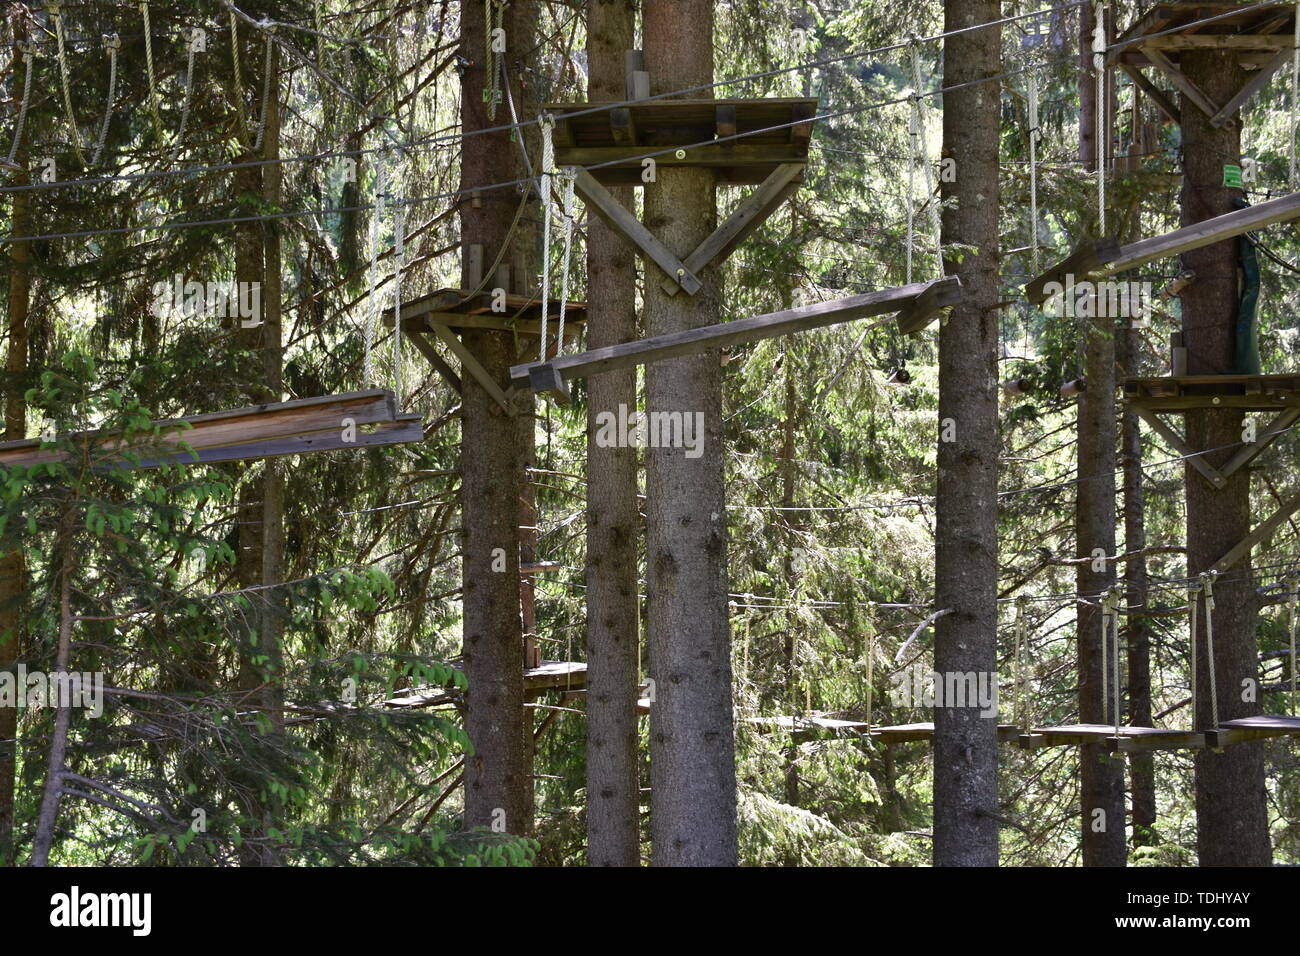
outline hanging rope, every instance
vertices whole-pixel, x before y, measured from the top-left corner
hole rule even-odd
[[[195,57],[198,47],[202,42],[203,34],[202,28],[194,27],[191,32],[188,46],[186,71],[181,119],[178,131],[174,154],[178,156],[183,147],[184,136],[187,128],[191,102],[193,85],[193,73]]]
[[[157,137],[161,140],[163,135],[159,111],[158,93],[154,67],[149,7],[148,0],[141,0],[140,7],[143,19],[147,74],[149,89],[149,108]],[[232,11],[232,20],[234,15]]]
[[[926,190],[926,202],[929,210],[934,241],[937,265],[937,274],[942,275],[943,266],[940,217],[932,171],[925,153],[924,138],[925,125],[921,92],[921,72],[919,54],[919,40],[913,36],[910,47],[913,82],[913,94],[912,98],[915,121],[918,132],[917,151],[924,174]]]
[[[384,174],[385,170],[386,150],[380,153],[376,169],[374,192],[375,199],[370,232],[371,254],[369,268],[369,289],[367,322],[365,331],[363,367],[363,387],[370,388],[375,380],[373,371],[372,350],[376,320],[379,312],[379,305],[376,293],[381,220],[384,214],[385,196]]]
[[[500,84],[501,59],[493,47],[495,31],[502,28],[505,0],[484,0],[485,47],[484,58],[485,77],[483,94],[490,122],[495,120],[497,104],[500,98]]]
[[[269,26],[266,33],[264,63],[264,80],[262,92],[260,116],[256,130],[256,136],[253,146],[253,151],[256,152],[261,149],[268,116],[272,66],[272,52],[273,36]]]
[[[1118,740],[1120,732],[1122,717],[1122,691],[1120,681],[1120,664],[1119,629],[1120,607],[1122,591],[1117,585],[1111,587],[1111,611],[1110,620],[1113,641],[1112,652],[1112,659],[1113,675],[1112,686],[1115,735]]]
[[[1102,721],[1107,723],[1110,696],[1108,692],[1109,672],[1108,668],[1111,619],[1114,613],[1115,594],[1112,590],[1107,592],[1102,596],[1101,607],[1101,669]]]
[[[61,3],[49,2],[46,6],[47,13],[54,23],[55,29],[63,99],[73,150],[81,167],[86,168],[87,164],[81,147],[80,138],[73,109],[67,66],[64,35],[61,12]]]
[[[18,117],[16,122],[14,138],[6,162],[7,166],[14,167],[17,152],[21,142],[30,100],[31,85],[36,49],[35,44],[25,43],[20,47],[25,65],[25,76],[24,87]]]
[[[1215,661],[1213,641],[1213,612],[1215,605],[1213,594],[1213,584],[1217,576],[1217,572],[1209,571],[1200,575],[1204,591],[1205,612],[1206,645],[1210,691],[1211,713],[1212,726],[1217,728],[1219,724]]]
[[[1289,651],[1291,664],[1290,677],[1290,702],[1292,715],[1296,715],[1297,699],[1297,623],[1300,616],[1300,574],[1292,573],[1288,579],[1291,586],[1290,611]]]
[[[1099,0],[1096,4],[1093,43],[1093,65],[1096,76],[1096,120],[1095,131],[1097,158],[1099,236],[1106,236],[1106,172],[1105,168],[1107,135],[1105,123],[1106,103],[1106,72],[1105,68],[1106,32],[1104,13],[1104,4]]]
[[[559,313],[556,355],[563,355],[565,321],[568,301],[571,269],[570,257],[574,224],[576,167],[566,167],[560,174],[565,183],[563,199],[563,252],[561,286],[561,304]]]
[[[1027,618],[1026,614],[1027,598],[1022,594],[1016,598],[1015,650],[1017,698],[1015,702],[1016,720],[1025,734],[1030,734],[1029,697],[1029,680],[1028,663],[1026,655],[1027,631]]]
[[[401,311],[402,307],[401,287],[405,250],[405,225],[404,208],[400,192],[391,204],[393,208],[395,253],[394,292],[394,334],[392,348],[392,360],[394,371],[394,383],[397,400],[400,406],[403,398],[402,335]],[[400,182],[400,157],[399,159],[399,174],[394,176],[395,181]]]
[[[105,145],[114,103],[117,72],[117,56],[121,46],[121,40],[117,33],[104,36],[104,42],[109,54],[109,79],[108,92],[103,119],[91,162],[91,166],[98,166]]]
[[[551,220],[553,203],[551,178],[554,167],[553,118],[548,114],[543,114],[539,119],[542,137],[541,169],[539,179],[543,209],[542,290],[542,308],[540,330],[539,361],[545,362],[547,357],[549,294],[550,290],[550,262],[549,257]]]
[[[1296,191],[1297,179],[1297,124],[1300,120],[1300,44],[1293,49],[1291,85],[1291,115],[1289,149],[1289,186],[1292,191]],[[1297,0],[1293,32],[1300,27],[1300,0]]]
[[[1197,639],[1198,635],[1198,605],[1202,587],[1198,584],[1189,587],[1188,593],[1190,628],[1191,686],[1192,710],[1192,731],[1196,731],[1201,727],[1198,710],[1198,685],[1197,681],[1198,669]]]
[[[906,284],[912,284],[913,275],[915,204],[915,176],[919,146],[919,127],[917,117],[917,111],[912,109],[909,120],[909,133],[910,153],[908,167],[907,192],[907,232],[906,255]]]
[[[240,141],[246,146],[250,138],[246,117],[243,108],[243,85],[239,38],[238,37],[238,21],[233,8],[229,15],[232,50],[232,60],[234,84],[234,96],[237,117],[240,129]]]
[[[1033,275],[1040,274],[1040,250],[1038,230],[1037,175],[1037,146],[1041,136],[1039,122],[1038,83],[1036,75],[1032,70],[1029,75],[1028,98],[1028,131],[1030,187],[1030,231],[1032,266]]]

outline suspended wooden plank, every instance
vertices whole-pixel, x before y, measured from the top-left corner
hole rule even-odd
[[[354,447],[370,447],[422,440],[423,430],[419,415],[398,413],[394,393],[383,388],[252,406],[153,423],[160,433],[152,442],[158,447],[177,447],[175,453],[153,454],[153,448],[138,466],[112,453],[125,444],[100,432],[83,433],[73,436],[76,441],[98,440],[104,465],[151,468],[170,463],[211,462],[272,457]],[[59,448],[42,448],[39,438],[0,443],[0,466],[29,466],[63,460],[65,453]],[[191,446],[197,456],[179,448],[182,442]]]
[[[542,304],[540,295],[506,294],[498,297],[489,286],[486,291],[475,294],[471,290],[443,289],[403,302],[400,312],[403,331],[430,332],[430,321],[455,329],[485,329],[512,332],[519,335],[535,337],[539,335]],[[565,310],[567,335],[571,329],[576,332],[586,319],[586,303],[569,301]],[[557,295],[548,299],[547,313],[553,327],[557,319],[561,303]],[[387,328],[393,328],[392,310],[386,310],[383,320]],[[503,311],[494,311],[494,306],[499,306]]]
[[[934,722],[922,722],[910,724],[889,726],[881,726],[873,728],[870,735],[889,745],[901,743],[933,740],[935,729]],[[998,742],[1010,742],[1016,739],[1020,731],[1019,726],[1007,724],[999,724],[997,728]]]
[[[1213,748],[1281,736],[1300,737],[1300,717],[1277,715],[1260,715],[1258,716],[1222,721],[1217,729],[1206,731],[1206,744]]]
[[[1076,746],[1099,742],[1109,750],[1133,751],[1163,749],[1200,749],[1205,743],[1203,735],[1195,732],[1157,728],[1121,726],[1117,736],[1115,725],[1090,723],[1033,728],[1028,734],[1021,733],[1018,738],[1019,745],[1024,749],[1064,746]]]
[[[1085,243],[1070,256],[1025,284],[1025,295],[1032,304],[1040,304],[1049,297],[1044,287],[1054,281],[1065,287],[1067,275],[1079,282],[1100,274],[1111,274],[1135,268],[1153,261],[1174,256],[1275,224],[1300,218],[1300,193],[1292,193],[1276,199],[1207,219],[1162,235],[1119,246],[1113,238]]]
[[[528,363],[511,367],[511,380],[524,387],[529,384],[531,371],[543,365],[558,372],[563,380],[584,377],[594,373],[629,367],[680,356],[801,332],[858,319],[906,309],[935,285],[946,290],[944,297],[961,292],[959,279],[954,276],[865,294],[649,338],[560,357],[545,363]],[[937,303],[925,320],[932,318],[944,306]],[[913,326],[923,321],[919,316],[913,319]]]
[[[583,662],[544,660],[536,667],[522,669],[521,678],[525,691],[530,693],[550,689],[582,689],[586,683],[587,664]],[[456,687],[424,687],[407,689],[399,695],[384,701],[383,706],[391,708],[409,709],[436,706],[454,701],[462,692]],[[464,666],[457,662],[450,665],[459,670]]]

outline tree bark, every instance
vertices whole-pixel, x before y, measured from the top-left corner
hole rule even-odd
[[[737,861],[736,792],[729,624],[727,602],[726,527],[721,417],[721,369],[716,352],[654,363],[647,370],[647,410],[703,415],[703,455],[689,460],[682,448],[650,448],[647,453],[647,541],[648,645],[656,699],[651,711],[651,831],[654,865],[735,865]],[[706,83],[713,80],[713,4],[707,0],[643,0],[644,51],[653,94]],[[704,168],[659,168],[656,183],[647,184],[643,215],[648,228],[679,257],[685,258],[717,226],[713,172]],[[650,337],[719,322],[719,283],[715,269],[705,270],[704,286],[696,295],[668,298],[659,288],[663,273],[646,264],[645,331]]]
[[[1142,552],[1146,547],[1145,510],[1142,467],[1142,441],[1138,416],[1126,406],[1121,417],[1121,435],[1123,484],[1125,553]],[[1150,629],[1147,617],[1129,616],[1126,626],[1127,683],[1130,717],[1133,726],[1152,726],[1153,717],[1150,668]],[[1149,751],[1129,755],[1133,834],[1133,846],[1152,845],[1155,841],[1156,807],[1154,757]],[[1130,559],[1125,565],[1124,584],[1127,606],[1144,610],[1148,603],[1149,576],[1145,557]],[[1141,333],[1130,327],[1117,338],[1118,364],[1123,376],[1137,375],[1137,351]]]
[[[47,767],[47,774],[33,844],[30,865],[34,867],[47,867],[55,836],[58,811],[62,793],[62,774],[66,768],[67,741],[71,718],[72,701],[69,697],[58,701]],[[55,675],[63,675],[69,671],[71,646],[71,576],[75,559],[71,539],[65,526],[60,536],[62,549],[59,576],[59,628],[56,655]],[[60,685],[68,686],[65,679]]]
[[[936,607],[952,611],[935,622],[935,670],[940,674],[973,674],[990,680],[996,673],[996,640],[998,408],[996,382],[999,337],[997,304],[999,82],[987,80],[1002,69],[998,30],[983,29],[950,36],[945,49],[943,123],[943,154],[956,162],[956,181],[942,183],[944,247],[965,246],[961,261],[950,258],[944,269],[960,276],[965,294],[939,331],[940,421],[936,515]],[[982,717],[979,705],[953,706],[935,710],[934,767],[934,865],[998,865],[997,717]],[[944,5],[946,32],[998,19],[1000,6],[993,0],[955,0]]]
[[[462,396],[461,468],[463,617],[463,657],[469,688],[466,701],[466,731],[475,751],[466,761],[464,826],[521,834],[531,827],[530,774],[524,738],[523,661],[519,574],[519,463],[515,415],[506,412],[471,376],[465,375]],[[511,189],[482,189],[476,209],[468,191],[513,179],[515,147],[507,131],[467,136],[463,142],[461,184],[462,287],[473,290],[481,278],[472,272],[471,245],[482,245],[485,269],[508,241],[518,198]],[[468,62],[462,74],[461,123],[466,135],[501,123],[501,113],[491,122],[483,96],[487,77],[483,59],[486,28],[483,5],[469,3],[462,8],[461,56]],[[504,387],[514,355],[512,335],[486,330],[467,331],[462,341],[490,376]],[[517,62],[530,41],[507,29],[505,57]]]
[[[1262,745],[1254,742],[1227,747],[1222,753],[1200,751],[1195,760],[1199,863],[1203,866],[1266,866],[1271,862]],[[1247,559],[1214,584],[1214,660],[1210,662],[1205,636],[1206,614],[1199,615],[1197,714],[1203,727],[1211,722],[1210,665],[1215,668],[1220,721],[1259,714],[1259,702],[1242,701],[1243,680],[1259,681],[1255,629],[1257,610],[1254,577]],[[1236,241],[1224,241],[1183,254],[1181,264],[1197,278],[1184,294],[1182,320],[1190,374],[1224,374],[1233,366],[1239,293]],[[1184,169],[1181,224],[1188,225],[1231,211],[1240,191],[1223,186],[1223,165],[1241,163],[1240,122],[1234,121],[1215,129],[1205,114],[1184,96],[1181,105]],[[1217,490],[1191,467],[1185,469],[1189,573],[1194,575],[1209,568],[1251,530],[1249,469],[1239,469]],[[1204,456],[1210,465],[1221,466],[1242,442],[1243,412],[1205,408],[1186,412],[1188,442],[1193,449],[1219,449]],[[1215,103],[1225,103],[1247,79],[1233,51],[1184,51],[1181,61],[1185,74]]]
[[[1114,318],[1077,318],[1084,354],[1082,373],[1088,386],[1078,401],[1075,537],[1078,558],[1088,558],[1098,553],[1107,557],[1115,553],[1115,371]],[[1097,742],[1080,746],[1080,825],[1083,866],[1124,866],[1126,861],[1123,763]],[[1091,560],[1076,565],[1076,588],[1089,602],[1077,601],[1076,642],[1079,712],[1081,722],[1103,724],[1121,720],[1114,712],[1113,663],[1102,669],[1110,651],[1102,652],[1102,616],[1096,597],[1116,583],[1115,568],[1106,560],[1098,571]],[[1091,5],[1080,8],[1081,73],[1080,78],[1080,160],[1095,174],[1099,136],[1106,142],[1108,127],[1096,129],[1096,77],[1090,50],[1095,19]]]
[[[595,866],[636,866],[640,862],[638,749],[639,613],[637,551],[640,528],[636,448],[602,447],[593,440],[601,411],[618,415],[619,406],[636,408],[637,376],[635,367],[594,375],[588,379],[586,626],[588,675],[586,760],[588,864]],[[636,339],[635,258],[627,244],[596,216],[588,218],[588,283],[587,346],[594,349]],[[624,99],[624,53],[633,48],[636,7],[632,0],[587,0],[589,102],[615,102]],[[632,187],[614,187],[614,198],[627,209],[632,209]]]

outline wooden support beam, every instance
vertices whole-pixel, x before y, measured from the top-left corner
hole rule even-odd
[[[1203,455],[1193,450],[1181,436],[1163,421],[1152,411],[1141,406],[1129,403],[1132,410],[1195,468],[1216,488],[1222,487],[1226,480],[1222,474],[1205,460]]]
[[[1218,107],[1162,53],[1158,49],[1144,47],[1143,52],[1153,64],[1161,69],[1181,92],[1208,116],[1213,117],[1218,111]]]
[[[1224,721],[1217,727],[1206,732],[1207,744],[1216,749],[1228,745],[1281,736],[1300,736],[1300,718],[1291,716],[1277,715],[1260,715],[1256,716]]]
[[[612,108],[609,112],[610,131],[615,144],[628,147],[635,146],[637,141],[636,131],[630,110],[626,108]]]
[[[812,102],[796,103],[792,108],[792,119],[801,121],[790,127],[790,142],[806,149],[810,141],[813,130],[813,119],[816,114],[816,104]]]
[[[463,370],[468,372],[489,394],[508,415],[515,415],[515,409],[505,393],[484,369],[471,352],[449,328],[439,323],[430,322],[430,327],[441,341],[461,360]]]
[[[649,94],[649,74],[646,70],[643,50],[627,50],[625,54],[625,99],[632,100],[647,98]]]
[[[1121,64],[1121,68],[1130,78],[1157,106],[1167,117],[1175,123],[1181,123],[1181,113],[1179,108],[1166,93],[1149,80],[1137,67],[1126,64]]]
[[[803,164],[783,164],[770,174],[765,181],[732,212],[699,247],[687,257],[684,264],[686,269],[697,276],[710,264],[722,262],[738,244],[759,227],[795,189],[804,169]],[[670,296],[675,295],[680,287],[673,279],[665,279],[661,284],[661,290]]]
[[[1170,257],[1274,224],[1300,218],[1300,191],[1242,209],[1237,210],[1184,227],[1162,235],[1126,244],[1120,248],[1118,255],[1104,264],[1106,273],[1121,272],[1160,259]]]
[[[1289,48],[1281,50],[1256,72],[1254,76],[1219,110],[1211,116],[1211,125],[1220,127],[1231,121],[1235,113],[1245,104],[1248,99],[1264,87],[1276,72],[1291,61],[1293,50]]]
[[[1274,514],[1262,522],[1244,538],[1239,542],[1213,566],[1212,570],[1223,573],[1244,559],[1248,560],[1254,546],[1269,536],[1300,508],[1300,493],[1283,502]]]
[[[422,332],[413,331],[407,328],[404,335],[409,339],[434,368],[448,383],[458,395],[462,393],[462,383],[460,378],[451,367],[438,353]]]
[[[1267,425],[1263,433],[1257,435],[1256,441],[1245,446],[1218,470],[1226,478],[1255,459],[1260,454],[1280,435],[1289,429],[1300,417],[1300,407],[1292,407],[1281,412]]]
[[[676,150],[657,153],[653,158],[658,167],[729,167],[749,165],[775,166],[785,163],[807,163],[807,153],[801,149],[787,144],[749,144],[741,139],[722,143],[680,148],[683,155],[679,157]],[[556,148],[556,163],[561,166],[601,167],[592,172],[599,174],[606,171],[606,167],[630,167],[636,171],[638,185],[642,161],[650,148],[646,146],[604,145]]]
[[[800,332],[905,309],[933,285],[941,285],[956,290],[960,289],[959,278],[952,276],[930,282],[918,283],[866,294],[653,337],[557,358],[548,363],[566,380],[602,372]],[[532,368],[541,363],[515,365],[511,370],[511,381],[521,385],[528,385]]]
[[[736,109],[735,104],[719,104],[715,111],[715,135],[720,139],[736,136],[738,131]]]
[[[937,314],[944,309],[957,304],[961,298],[961,287],[940,282],[930,283],[923,293],[897,315],[896,320],[900,333],[906,335],[917,335],[926,328]]]
[[[702,286],[700,280],[669,250],[661,243],[586,170],[578,170],[575,186],[577,192],[583,199],[610,227],[655,264],[689,294],[694,295]]]
[[[1221,34],[1172,34],[1163,36],[1154,36],[1144,39],[1141,44],[1142,49],[1153,48],[1161,50],[1212,49],[1238,49],[1251,50],[1289,48],[1294,47],[1294,37],[1289,34],[1270,34],[1266,35],[1250,34],[1243,35]]]
[[[1053,281],[1066,286],[1066,276],[1072,276],[1078,281],[1097,271],[1120,254],[1120,247],[1116,239],[1110,237],[1084,242],[1067,257],[1027,283],[1024,288],[1026,297],[1031,304],[1039,305],[1049,297],[1046,287]]]

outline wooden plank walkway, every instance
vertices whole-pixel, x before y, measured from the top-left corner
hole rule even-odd
[[[424,437],[420,415],[398,413],[394,393],[383,388],[356,392],[273,403],[155,422],[157,437],[150,440],[143,434],[136,443],[146,453],[138,464],[114,453],[126,443],[99,432],[79,433],[71,437],[78,441],[98,440],[97,453],[103,458],[94,465],[149,468],[174,463],[208,463],[420,441]],[[66,454],[58,448],[42,448],[41,439],[26,439],[0,443],[0,466],[25,467],[64,460]],[[182,442],[191,446],[197,456],[181,449]],[[157,454],[157,450],[176,447],[176,451]],[[153,447],[142,447],[147,439]]]
[[[1233,744],[1283,736],[1300,737],[1300,717],[1280,715],[1260,715],[1258,716],[1222,721],[1216,730],[1206,731],[1207,746],[1217,748]]]
[[[1019,733],[1017,741],[1023,749],[1038,749],[1046,747],[1075,746],[1092,743],[1100,743],[1110,750],[1129,752],[1170,749],[1202,749],[1205,745],[1205,735],[1198,732],[1157,728],[1120,726],[1118,737],[1114,724],[1074,724],[1032,728],[1028,734]]]
[[[962,294],[957,276],[930,281],[865,294],[648,338],[559,357],[545,363],[535,362],[513,366],[510,373],[513,384],[523,387],[554,376],[567,380],[592,374],[796,333],[871,316],[897,312],[900,326],[910,331],[920,331],[939,311],[956,303]]]

